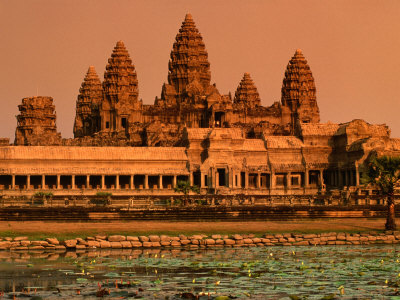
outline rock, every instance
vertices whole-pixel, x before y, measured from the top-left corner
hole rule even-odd
[[[108,239],[109,242],[118,242],[125,241],[126,239],[126,237],[121,235],[111,235],[113,236],[109,236]]]
[[[95,238],[97,240],[107,240],[107,236],[101,235],[96,235]]]
[[[223,245],[224,243],[225,242],[221,239],[217,239],[216,241],[215,239],[215,244],[218,245]]]
[[[132,248],[132,245],[130,241],[122,241],[120,242],[122,246],[122,248]]]
[[[50,244],[55,245],[59,245],[60,243],[57,238],[46,238],[46,241]]]
[[[161,246],[170,246],[171,242],[169,241],[162,241],[160,242]]]
[[[149,238],[150,241],[153,242],[160,242],[161,239],[160,238],[158,235],[150,235]]]
[[[212,234],[211,238],[217,240],[217,239],[221,239],[221,235],[217,234],[213,235]]]
[[[148,242],[149,240],[150,239],[146,236],[139,236],[139,241],[142,242]]]
[[[253,240],[249,238],[245,238],[247,239],[243,239],[244,244],[252,244],[253,242]]]
[[[180,241],[182,245],[186,245],[191,243],[191,241],[187,239],[182,240]]]
[[[98,241],[89,240],[88,242],[87,240],[87,246],[91,248],[99,248],[100,246],[100,242]]]
[[[161,235],[160,237],[160,241],[165,241],[170,242],[170,237],[165,235]]]
[[[203,236],[201,235],[194,235],[190,237],[190,239],[194,239],[201,240],[203,239]]]
[[[152,247],[152,242],[148,241],[147,242],[143,242],[143,247],[149,248]]]
[[[132,247],[137,248],[139,248],[143,246],[141,242],[137,241],[131,241]]]
[[[215,240],[213,239],[206,239],[205,241],[206,245],[215,245]]]
[[[25,246],[23,247],[31,245],[31,242],[27,240],[23,240],[20,242],[21,246]]]
[[[76,250],[85,250],[86,249],[86,245],[78,244],[76,246]]]
[[[304,234],[303,237],[305,239],[313,239],[319,237],[315,234]]]
[[[62,245],[56,245],[55,248],[55,250],[60,250],[58,251],[63,250],[65,251],[66,249],[66,247]]]
[[[73,239],[69,240],[66,240],[62,243],[68,248],[75,248],[77,244],[77,240]]]
[[[135,236],[127,236],[127,239],[125,240],[130,241],[139,241],[139,238]]]
[[[103,241],[99,241],[100,245],[100,248],[111,248],[111,243],[109,241],[101,240]]]
[[[151,247],[161,247],[161,246],[160,242],[151,242],[152,246],[151,244]]]
[[[110,244],[111,248],[120,249],[122,248],[122,246],[121,242],[110,242]]]
[[[309,241],[301,241],[293,243],[293,245],[300,246],[308,246],[309,245]]]
[[[180,238],[178,237],[170,237],[170,240],[173,241],[180,241]]]
[[[11,242],[9,241],[3,241],[1,242],[0,243],[0,248],[9,248],[11,246]]]
[[[174,247],[180,247],[181,245],[182,244],[178,241],[174,240],[171,242],[171,246]]]
[[[235,240],[231,239],[225,239],[223,240],[225,245],[234,245],[235,244]]]
[[[244,238],[240,235],[238,234],[234,234],[236,235],[231,236],[231,239],[237,240],[241,240]]]
[[[15,241],[19,241],[28,240],[28,237],[26,236],[18,236],[20,237],[16,237],[12,240]]]

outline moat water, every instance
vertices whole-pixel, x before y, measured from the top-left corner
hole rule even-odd
[[[229,248],[206,250],[131,250],[54,253],[41,252],[21,253],[0,252],[0,290],[6,298],[47,299],[65,299],[71,298],[98,299],[99,295],[105,298],[172,299],[215,299],[290,299],[333,299],[338,296],[342,299],[400,299],[400,245],[367,245],[361,246],[278,247]]]

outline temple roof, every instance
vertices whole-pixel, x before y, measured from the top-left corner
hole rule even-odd
[[[211,78],[210,67],[208,59],[208,55],[201,35],[196,27],[192,17],[190,14],[187,13],[178,34],[176,36],[170,56],[169,66],[168,83],[174,86],[177,93],[181,94],[185,89],[188,84],[195,80],[204,88],[209,87]]]
[[[81,86],[79,90],[79,96],[78,94],[77,104],[81,102],[100,103],[102,98],[102,85],[94,67],[95,66],[90,66],[86,74]],[[78,104],[77,106],[77,113],[78,111]]]
[[[259,94],[255,85],[253,81],[250,76],[250,74],[246,72],[243,77],[235,93],[234,102],[236,104],[242,105],[246,107],[251,107],[260,106],[261,104]]]

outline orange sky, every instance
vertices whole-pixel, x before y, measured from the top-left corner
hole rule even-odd
[[[1,61],[0,84],[1,117],[0,137],[10,137],[13,142],[16,124],[17,106],[23,97],[39,95],[53,96],[57,113],[57,126],[63,137],[72,137],[76,100],[80,85],[89,65],[94,65],[101,79],[109,56],[117,40],[123,40],[136,67],[139,83],[139,97],[147,104],[153,104],[155,96],[160,95],[162,85],[167,79],[168,61],[173,42],[186,13],[190,12],[204,40],[209,56],[212,78],[221,94],[233,93],[245,72],[250,72],[260,94],[263,105],[268,106],[280,99],[280,90],[285,69],[296,48],[301,48],[310,66],[316,81],[317,99],[321,114],[321,122],[345,122],[359,117],[371,123],[385,123],[391,127],[393,137],[400,137],[400,0],[375,1],[361,0],[326,1],[276,0],[223,1],[213,0],[183,1],[165,0],[122,1],[112,0],[75,1],[53,0],[0,0],[0,53]]]

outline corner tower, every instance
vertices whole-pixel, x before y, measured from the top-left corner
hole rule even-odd
[[[294,132],[294,128],[298,121],[302,123],[318,123],[320,120],[319,110],[316,99],[316,89],[314,79],[312,73],[308,64],[300,49],[297,49],[294,55],[289,62],[286,69],[281,91],[281,98],[282,106],[288,108],[291,114],[291,131]]]
[[[186,15],[178,34],[176,36],[170,56],[168,78],[168,82],[175,90],[175,92],[179,98],[186,90],[189,84],[199,90],[200,93],[209,87],[211,78],[210,65],[207,52],[201,35],[196,27],[191,14],[186,14]]]
[[[135,122],[138,116],[134,113],[141,109],[141,102],[138,98],[139,91],[136,71],[128,52],[123,42],[122,41],[118,41],[108,61],[104,75],[103,89],[104,93],[104,99],[101,106],[101,128],[103,132],[124,132],[128,127],[128,122]]]
[[[76,104],[76,115],[74,125],[74,138],[85,136],[89,136],[96,132],[100,130],[100,125],[99,106],[103,98],[103,94],[102,85],[94,67],[90,66],[79,90],[79,93]]]

